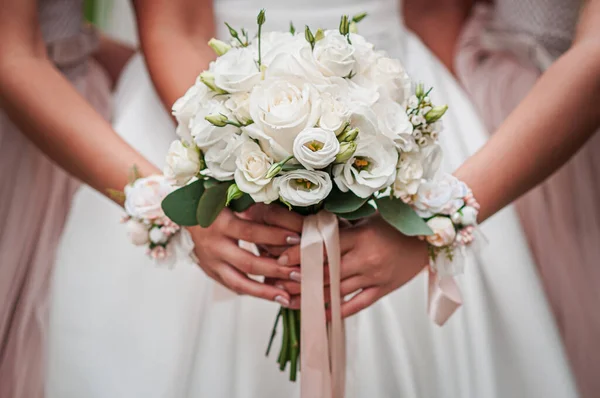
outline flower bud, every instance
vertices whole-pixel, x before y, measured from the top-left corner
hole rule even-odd
[[[315,39],[309,27],[306,24],[305,31],[305,38],[311,45],[311,47],[314,47],[315,41]]]
[[[352,21],[349,25],[349,32],[354,34],[358,33],[358,26],[356,22]]]
[[[228,123],[228,119],[225,115],[221,114],[214,114],[210,115],[207,115],[205,118],[208,122],[217,127],[225,127]]]
[[[357,148],[357,144],[354,142],[342,142],[340,145],[340,150],[338,154],[336,155],[335,162],[338,163],[343,163],[349,160],[354,154]]]
[[[319,28],[317,31],[316,31],[314,39],[316,43],[317,42],[321,40],[325,37],[324,32],[323,30]]]
[[[218,56],[221,56],[228,52],[231,48],[232,47],[228,44],[220,40],[213,38],[208,42],[208,44],[215,52]]]
[[[296,31],[295,27],[293,23],[293,22],[290,21],[290,23],[289,32],[293,35],[295,35]]]
[[[415,93],[416,97],[420,99],[424,94],[424,87],[423,83],[418,83],[416,87]]]
[[[280,163],[276,163],[271,166],[265,176],[266,179],[271,179],[277,175],[282,170],[282,166]]]
[[[257,23],[259,26],[264,24],[266,20],[265,15],[265,9],[261,9],[257,17]]]
[[[231,36],[234,38],[238,38],[238,32],[233,28],[226,22],[225,23],[225,24],[227,27]]]
[[[357,138],[359,131],[357,128],[354,128],[341,134],[338,138],[338,141],[343,142],[351,142],[355,140]]]
[[[425,115],[425,119],[428,123],[432,123],[437,121],[438,120],[444,115],[448,108],[448,107],[449,106],[446,105],[442,106],[437,106],[433,108],[428,112]]]
[[[228,189],[227,194],[226,206],[229,206],[230,202],[237,199],[241,198],[244,194],[235,183],[231,185],[230,185]]]
[[[217,93],[218,94],[226,94],[227,92],[221,89],[216,86],[215,81],[214,74],[208,71],[204,71],[199,76],[201,81],[211,90]]]
[[[348,17],[347,15],[343,15],[341,18],[340,22],[339,29],[340,34],[344,36],[348,34],[349,32],[349,24]]]
[[[357,23],[363,20],[368,14],[365,12],[358,14],[353,16],[351,21]]]

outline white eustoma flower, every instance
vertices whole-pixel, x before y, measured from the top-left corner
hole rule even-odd
[[[132,184],[125,186],[125,193],[126,197],[124,205],[125,210],[128,215],[136,219],[149,220],[160,218],[165,216],[161,206],[162,200],[174,190],[173,186],[169,183],[165,177],[161,175],[155,175],[138,179]]]
[[[162,244],[166,243],[168,239],[168,235],[164,233],[165,232],[161,229],[163,228],[155,227],[150,230],[149,237],[151,242],[155,244]]]
[[[253,52],[247,48],[233,48],[225,54],[216,59],[212,72],[214,75],[215,83],[217,87],[230,93],[248,92],[257,84],[260,82],[261,74],[256,62]]]
[[[402,198],[416,193],[421,183],[424,174],[423,155],[419,152],[408,152],[400,154],[396,178],[393,187],[393,193],[395,197]]]
[[[340,149],[340,145],[334,132],[320,128],[309,128],[302,131],[296,138],[294,142],[293,151],[294,156],[297,161],[309,170],[322,169],[333,163]]]
[[[326,172],[318,171],[313,171],[302,169],[283,173],[280,177],[275,178],[275,182],[279,189],[279,194],[283,200],[292,205],[302,207],[318,204],[328,196],[332,188],[332,183],[330,177]]]
[[[126,224],[127,235],[133,244],[137,246],[141,246],[147,244],[149,241],[149,237],[148,226],[136,220],[130,219]]]
[[[163,170],[163,174],[173,185],[180,186],[184,185],[200,172],[200,158],[198,150],[193,146],[186,144],[179,140],[176,140],[171,143],[166,160],[166,164]]]
[[[203,175],[214,178],[220,181],[233,180],[236,169],[236,159],[239,148],[243,142],[237,134],[230,134],[224,136],[216,143],[209,148],[204,154],[204,159],[206,167],[202,172]]]
[[[324,93],[321,98],[322,100],[321,116],[319,120],[319,126],[327,130],[330,130],[337,134],[341,133],[344,128],[349,117],[349,109],[346,103],[338,100],[331,93]]]
[[[292,154],[294,141],[297,135],[306,128],[315,126],[321,115],[321,102],[319,94],[313,86],[293,77],[283,78],[284,77],[265,81],[253,90],[250,97],[250,114],[254,123],[244,128],[247,133],[253,138],[258,139],[263,150],[276,161],[281,161]]]
[[[427,221],[427,225],[430,227],[433,232],[433,235],[426,236],[427,242],[436,247],[442,247],[447,246],[453,243],[456,237],[456,231],[454,225],[448,217],[438,216]]]
[[[324,75],[329,77],[333,76],[344,77],[349,76],[356,66],[356,61],[354,57],[355,50],[353,46],[349,44],[346,37],[341,35],[338,31],[328,30],[325,34],[324,38],[316,42],[313,51],[313,55],[320,70]]]
[[[451,175],[445,174],[442,178],[425,182],[420,185],[415,197],[413,205],[418,215],[425,218],[438,214],[450,215],[457,211],[464,203],[463,199],[466,195],[468,190],[466,185]]]
[[[199,109],[191,124],[191,132],[194,142],[201,150],[205,151],[218,142],[225,136],[239,132],[239,130],[236,126],[229,125],[222,127],[217,127],[205,120],[205,116],[222,114],[228,117],[232,116],[230,110],[221,102],[213,100],[200,109]]]
[[[265,177],[273,163],[272,159],[261,150],[260,146],[246,136],[242,136],[243,143],[240,146],[238,155],[236,160],[235,181],[239,189],[243,192],[253,195],[257,195],[270,184],[271,179]]]
[[[339,189],[343,192],[351,191],[356,195],[362,198],[366,198],[378,191],[389,186],[394,182],[396,174],[396,167],[398,160],[398,154],[392,142],[384,137],[374,137],[370,135],[362,138],[359,134],[358,146],[354,156],[345,163],[333,166],[333,173],[334,179]]]
[[[249,112],[249,92],[242,92],[231,95],[225,102],[225,105],[231,112],[234,118],[239,122],[243,124],[247,123],[251,120],[251,116]]]
[[[193,142],[191,131],[191,123],[196,114],[202,107],[206,106],[207,102],[212,98],[213,94],[203,83],[198,80],[192,87],[190,87],[182,97],[175,101],[172,107],[172,113],[178,123],[176,130],[177,135],[185,141],[189,143]]]
[[[373,110],[377,116],[379,131],[386,136],[395,142],[398,140],[397,147],[400,147],[406,145],[406,136],[412,134],[413,126],[409,120],[404,107],[394,101],[387,99],[381,99],[373,106]]]

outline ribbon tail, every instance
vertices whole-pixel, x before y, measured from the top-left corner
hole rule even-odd
[[[323,266],[324,268],[323,239],[319,230],[317,216],[308,216],[304,220],[301,242],[301,266],[302,270],[301,299],[302,318],[301,323],[301,338],[302,346],[300,351],[301,359],[301,398],[331,398],[331,377],[328,354],[329,350],[325,319]]]
[[[462,304],[462,298],[460,290],[453,277],[451,276],[440,277],[428,267],[428,306],[427,310],[430,318],[441,327]]]
[[[326,247],[330,276],[330,290],[331,298],[330,302],[331,314],[331,322],[329,330],[330,360],[331,364],[332,384],[332,396],[335,398],[343,398],[345,385],[345,365],[346,361],[344,324],[341,315],[341,294],[340,290],[341,266],[341,259],[339,235],[338,220],[334,214],[327,212],[322,212],[318,214],[318,226]]]

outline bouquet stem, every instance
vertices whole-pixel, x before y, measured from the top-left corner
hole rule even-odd
[[[289,361],[290,363],[290,381],[296,381],[299,367],[300,351],[300,311],[288,309],[282,307],[279,311],[276,318],[270,338],[266,353],[268,357],[275,336],[277,327],[281,319],[282,322],[283,332],[281,347],[277,361],[279,365],[280,370],[284,371]]]

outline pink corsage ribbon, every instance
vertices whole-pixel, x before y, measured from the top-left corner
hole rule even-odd
[[[301,265],[302,271],[301,304],[302,313],[301,328],[301,340],[302,344],[301,355],[301,398],[340,398],[344,397],[345,375],[345,336],[341,312],[340,283],[340,267],[341,259],[339,241],[338,221],[336,215],[323,211],[315,215],[307,216],[304,221],[301,244]],[[324,279],[323,274],[324,264],[323,245],[326,249],[330,274],[331,306],[332,322],[327,326],[325,314]]]
[[[460,290],[456,282],[452,276],[441,276],[435,272],[428,265],[427,269],[428,273],[428,297],[427,312],[431,320],[441,327],[462,304],[462,298]]]

